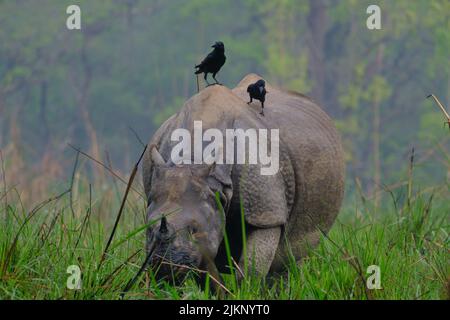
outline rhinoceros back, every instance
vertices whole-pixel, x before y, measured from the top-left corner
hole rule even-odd
[[[309,98],[294,92],[287,92],[273,87],[266,82],[265,116],[260,116],[260,105],[258,100],[247,106],[248,97],[247,86],[262,78],[252,74],[247,76],[232,90],[219,86],[208,87],[188,100],[179,112],[166,121],[155,134],[149,144],[156,144],[164,158],[169,159],[174,142],[170,142],[170,135],[176,128],[185,128],[192,132],[194,121],[202,121],[204,130],[211,128],[217,128],[223,131],[228,128],[233,128],[239,122],[245,122],[247,127],[279,129],[280,145],[285,159],[280,159],[280,169],[284,177],[288,212],[283,234],[289,243],[291,252],[298,258],[304,255],[305,243],[316,245],[322,231],[327,232],[333,223],[340,209],[344,191],[344,169],[343,154],[340,139],[333,123],[326,113]],[[147,195],[151,181],[151,161],[148,152],[144,160],[144,185]],[[275,268],[282,263],[285,241],[279,248],[278,261],[274,261]],[[261,190],[261,192],[270,192],[270,190]]]
[[[276,128],[280,130],[280,138],[283,148],[287,149],[294,173],[295,181],[295,192],[293,205],[285,231],[295,256],[304,254],[305,241],[314,246],[317,242],[322,231],[327,232],[333,223],[339,211],[344,193],[344,166],[343,153],[340,138],[331,119],[320,107],[307,97],[298,93],[284,91],[266,84],[267,93],[266,97],[264,122],[268,128]],[[247,99],[246,87],[261,78],[256,75],[247,75],[232,92],[244,99]],[[252,104],[255,116],[258,116],[259,104]]]

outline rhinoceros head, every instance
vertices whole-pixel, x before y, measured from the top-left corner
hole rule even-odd
[[[176,280],[182,279],[186,272],[193,268],[203,268],[216,256],[220,244],[223,238],[224,216],[215,196],[219,196],[221,205],[226,211],[231,201],[232,193],[232,185],[230,174],[226,172],[226,165],[175,165],[166,163],[156,147],[151,150],[153,169],[147,216],[148,221],[156,221],[147,229],[147,253],[151,254],[150,263],[152,269],[156,271],[157,278],[169,277]]]

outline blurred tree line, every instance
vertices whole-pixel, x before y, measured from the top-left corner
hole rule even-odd
[[[234,87],[242,77],[251,72],[260,74],[273,84],[307,94],[317,101],[334,118],[343,138],[347,160],[347,175],[350,181],[357,181],[365,192],[372,193],[382,186],[398,182],[406,170],[410,149],[415,147],[423,178],[434,183],[446,182],[449,163],[448,147],[450,134],[443,127],[443,117],[433,103],[425,98],[429,93],[435,93],[445,105],[449,105],[450,2],[446,0],[418,0],[376,1],[382,12],[382,30],[368,30],[366,26],[366,8],[374,1],[358,0],[248,0],[244,1],[194,0],[103,0],[99,1],[21,0],[0,0],[0,147],[9,179],[31,190],[47,185],[56,178],[69,176],[75,153],[66,143],[78,146],[95,158],[122,170],[130,170],[142,147],[135,134],[146,142],[161,123],[182,106],[183,102],[197,92],[193,66],[202,60],[214,41],[222,40],[226,47],[227,63],[218,76],[227,87]],[[66,7],[78,3],[82,12],[82,31],[66,29]],[[92,169],[92,179],[102,180],[101,172]]]

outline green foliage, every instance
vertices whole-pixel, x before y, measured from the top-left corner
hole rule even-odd
[[[414,144],[419,154],[425,154],[438,143],[446,149],[449,144],[449,136],[442,127],[438,109],[424,98],[432,92],[448,107],[450,34],[450,5],[447,0],[379,1],[382,13],[382,31],[369,31],[366,26],[368,0],[316,1],[309,0],[183,1],[179,0],[163,1],[79,1],[82,11],[82,31],[70,31],[65,28],[66,8],[72,1],[43,0],[38,1],[0,1],[0,148],[5,149],[12,143],[19,145],[27,164],[37,164],[45,158],[46,146],[64,146],[67,140],[87,150],[92,142],[88,139],[87,126],[80,110],[80,95],[84,95],[90,120],[97,134],[101,149],[109,152],[115,167],[126,169],[127,154],[138,153],[140,146],[129,132],[131,126],[146,142],[164,120],[179,109],[197,90],[193,67],[209,52],[211,44],[217,40],[225,41],[228,60],[218,77],[226,86],[233,87],[248,73],[257,72],[275,85],[310,95],[334,118],[342,135],[348,162],[348,179],[361,178],[364,189],[373,189],[374,163],[372,148],[375,135],[380,141],[381,178],[386,184],[398,180],[405,156]],[[429,178],[438,177],[446,168],[445,164],[427,167]],[[71,163],[61,151],[65,147],[59,147],[52,155],[59,163]],[[377,129],[373,124],[374,114],[379,112],[381,124]],[[323,29],[323,35],[312,28],[313,21]],[[90,73],[90,81],[86,90],[82,89]],[[41,87],[45,84],[47,88],[45,99]],[[315,61],[316,56],[321,56],[322,61]]]
[[[287,265],[285,273],[264,279],[256,276],[247,276],[237,283],[233,277],[224,275],[224,285],[231,293],[221,293],[220,298],[227,299],[444,299],[449,271],[448,215],[450,208],[447,200],[448,190],[436,190],[432,193],[427,192],[417,193],[403,202],[398,200],[399,193],[393,194],[394,201],[389,201],[386,194],[386,207],[376,212],[367,201],[355,201],[353,205],[345,208],[329,234],[322,237],[318,248],[311,249],[300,265],[293,261]],[[13,250],[12,245],[26,214],[17,207],[9,206],[7,214],[1,210],[0,259],[0,299],[118,299],[125,285],[137,272],[145,257],[143,250],[145,225],[128,206],[104,263],[100,267],[99,262],[111,227],[99,217],[98,204],[90,205],[82,202],[85,210],[82,216],[72,216],[65,199],[61,199],[59,204],[53,203],[41,208],[23,229]],[[202,291],[196,281],[193,273],[181,287],[164,281],[157,282],[151,270],[125,295],[125,299],[216,299],[220,297],[208,289]],[[364,288],[368,275],[365,270],[371,265],[379,265],[381,272],[381,290],[370,290],[369,296]],[[69,290],[66,286],[68,275],[66,271],[69,265],[78,265],[82,273],[82,290]],[[93,210],[88,219],[84,215]]]

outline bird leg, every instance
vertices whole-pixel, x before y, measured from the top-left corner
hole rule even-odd
[[[253,99],[250,95],[250,101],[246,103],[249,105],[251,102],[252,104]]]
[[[262,110],[260,113],[263,117],[264,115],[264,102],[261,102]]]
[[[220,84],[216,78],[215,79],[216,73],[213,73],[212,78],[213,76],[213,78],[216,82],[217,83],[215,84],[222,85],[221,82]]]
[[[207,77],[208,73],[205,72],[204,75],[204,79],[207,85],[208,88],[211,84],[208,82]]]

